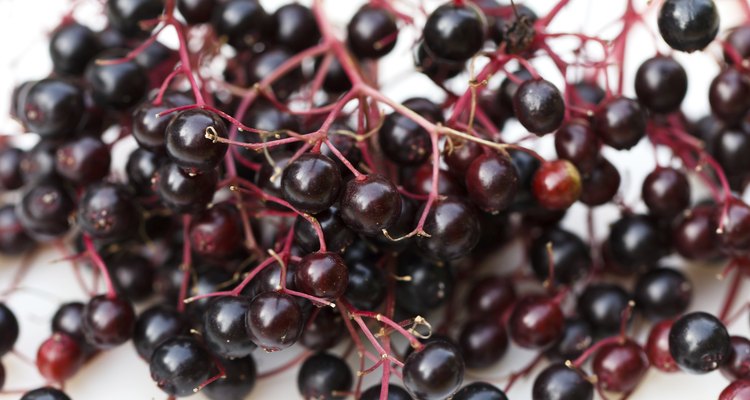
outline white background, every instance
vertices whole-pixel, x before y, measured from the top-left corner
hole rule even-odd
[[[0,111],[0,134],[20,134],[19,127],[6,116],[12,87],[25,79],[44,77],[51,70],[47,51],[47,34],[59,23],[60,17],[69,7],[70,2],[61,0],[0,0]],[[28,292],[19,292],[7,301],[20,319],[22,333],[16,349],[33,358],[39,344],[49,335],[49,320],[60,302],[86,300],[66,263],[49,263],[60,255],[52,251],[45,251],[35,256],[33,268],[22,286],[41,290],[51,294],[42,296]],[[137,357],[130,342],[93,359],[67,384],[65,389],[74,400],[96,400],[167,399],[150,380],[147,365]],[[703,400],[716,398],[728,382],[717,372],[702,376],[668,375],[652,370],[631,399],[673,398]],[[409,47],[416,36],[403,30],[396,49],[382,62],[383,92],[399,101],[415,95],[439,98],[440,92],[424,77],[410,73],[412,65]],[[551,32],[574,32],[583,28],[590,33],[597,32],[619,16],[624,8],[625,0],[573,0],[551,26]],[[689,118],[698,118],[708,111],[706,94],[710,79],[717,73],[720,50],[715,44],[706,53],[676,56],[689,72],[690,86],[683,108]],[[654,161],[649,143],[643,142],[629,153],[606,152],[607,157],[617,164],[623,175],[622,191],[628,204],[642,210],[638,193],[643,178],[653,167]],[[697,286],[693,308],[717,313],[726,284],[714,278],[721,266],[686,265],[679,263]],[[296,388],[296,370],[258,382],[251,399],[291,399],[299,397]],[[632,95],[632,75],[642,60],[653,55],[655,50],[653,40],[642,31],[636,31],[628,43],[626,93]],[[7,354],[2,361],[8,371],[6,389],[33,388],[43,383],[34,368]],[[501,377],[525,365],[532,353],[512,348],[496,369],[466,374],[494,380],[502,387]],[[343,27],[362,0],[325,0],[327,13],[337,26]],[[722,29],[736,25],[739,17],[735,0],[716,0],[721,7]],[[7,284],[20,263],[20,259],[0,259],[0,288]],[[583,234],[584,207],[575,206],[565,221],[566,227]],[[612,208],[603,207],[596,212],[597,232],[601,235],[617,214]],[[96,0],[83,0],[87,9],[80,13],[85,23],[97,28],[103,26],[102,18],[92,17]],[[519,382],[508,394],[511,399],[530,399],[531,378]],[[547,61],[534,62],[545,78],[559,84],[562,79]],[[748,335],[748,319],[746,314],[730,327],[730,333]],[[551,0],[533,0],[526,3],[543,15],[556,1]],[[276,356],[258,355],[261,371],[278,362]],[[287,1],[262,1],[270,12]],[[552,156],[550,141],[539,143],[542,154]],[[646,17],[651,27],[655,26],[654,10]],[[18,399],[20,395],[0,395],[0,400]],[[506,132],[519,132],[517,125],[510,123]],[[513,254],[505,256],[507,266],[513,266]],[[636,1],[638,8],[646,7],[646,0]],[[427,1],[428,10],[441,2]],[[737,302],[746,302],[749,296],[745,293]],[[466,77],[457,79],[459,85],[465,85]],[[667,161],[669,156],[660,153],[662,163]],[[661,42],[657,45],[663,51],[669,51]],[[127,155],[123,152],[115,157],[122,159]]]

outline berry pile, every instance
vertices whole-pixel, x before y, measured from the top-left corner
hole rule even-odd
[[[526,5],[494,0],[449,0],[435,7],[388,0],[368,0],[339,32],[323,10],[323,0],[268,9],[256,0],[94,0],[108,26],[97,32],[74,18],[76,3],[48,39],[53,71],[46,77],[17,85],[10,114],[37,144],[27,149],[10,134],[0,139],[0,255],[23,257],[53,246],[72,267],[87,299],[57,306],[49,338],[39,345],[35,365],[48,386],[32,390],[18,382],[5,385],[5,370],[0,363],[0,392],[24,393],[22,400],[65,400],[64,383],[97,355],[132,340],[136,353],[149,365],[152,382],[171,399],[201,392],[211,399],[251,399],[256,380],[296,367],[299,396],[306,399],[486,399],[582,400],[632,395],[649,369],[704,374],[718,369],[730,381],[719,400],[750,400],[750,338],[730,335],[727,328],[750,307],[734,304],[750,266],[750,206],[740,197],[750,178],[750,143],[750,4],[739,0],[745,23],[720,30],[720,16],[714,0],[656,0],[643,5],[627,0],[614,37],[552,30],[572,0],[560,0],[544,14]],[[392,52],[405,31],[419,32],[410,62],[412,72],[427,77],[443,93],[441,99],[414,97],[399,103],[382,92],[377,61]],[[681,112],[689,76],[673,54],[721,50],[720,69],[707,90],[711,110],[703,119]],[[627,151],[643,141],[651,142],[657,165],[641,183],[641,204],[627,204],[620,191],[628,171],[616,168],[606,155]],[[722,309],[687,312],[698,285],[681,271],[694,263],[722,265],[728,283]],[[13,354],[20,330],[17,317],[4,301],[20,292],[26,264],[0,298],[0,356]],[[650,31],[657,51],[638,67],[632,90],[624,88],[626,50],[634,27]],[[478,382],[470,376],[503,362],[511,342],[538,355],[506,379]],[[587,238],[562,228],[561,221],[577,202],[589,208]],[[521,264],[480,270],[502,247],[518,245],[525,256]],[[620,212],[602,239],[594,233],[594,207],[613,204]],[[305,349],[280,367],[255,366],[254,353],[289,351],[293,347]],[[112,166],[121,142],[137,142],[123,171]],[[554,84],[534,66],[550,60],[563,84]],[[553,142],[557,157],[544,158],[534,150],[542,140]],[[511,140],[503,129],[518,123],[529,135]],[[532,393],[512,393],[519,379],[533,380]],[[160,43],[162,31],[176,34],[176,49]],[[578,46],[564,51],[557,39],[573,40]],[[379,384],[364,385],[364,376],[377,373]]]

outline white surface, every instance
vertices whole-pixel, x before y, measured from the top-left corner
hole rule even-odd
[[[61,0],[0,0],[0,111],[0,133],[17,133],[19,127],[7,118],[10,91],[15,84],[25,79],[44,77],[50,69],[45,33],[52,30],[70,2]],[[53,298],[22,291],[7,301],[20,318],[21,334],[17,348],[26,355],[33,356],[42,340],[49,335],[49,320],[60,302],[85,299],[74,279],[69,266],[64,263],[53,264],[48,261],[60,257],[52,250],[34,257],[34,267],[21,286],[37,288],[53,294]],[[114,400],[167,399],[150,380],[147,365],[136,357],[132,344],[128,343],[98,357],[84,367],[65,387],[74,400]],[[645,400],[667,398],[703,400],[716,398],[728,382],[717,372],[703,376],[669,375],[651,371],[632,398]],[[385,59],[381,70],[384,82],[393,81],[384,87],[384,92],[398,101],[418,94],[435,98],[440,95],[429,80],[417,74],[404,75],[411,69],[411,54],[408,48],[414,36],[405,33],[400,36],[398,48]],[[552,25],[552,31],[576,31],[585,25],[588,32],[595,32],[622,13],[625,0],[573,0]],[[707,54],[677,55],[691,77],[688,97],[683,105],[689,117],[698,118],[708,111],[706,92],[711,78],[718,70],[719,49],[714,45]],[[649,143],[645,141],[628,153],[607,152],[607,156],[622,169],[627,164],[622,187],[627,203],[639,210],[638,193],[643,177],[652,169],[654,162]],[[719,267],[682,265],[682,269],[691,276],[697,287],[693,308],[717,312],[726,283],[714,279]],[[293,399],[299,397],[296,388],[296,371],[292,371],[258,382],[251,399]],[[10,354],[2,360],[8,371],[6,389],[34,388],[43,382],[34,369]],[[652,39],[641,30],[637,30],[629,42],[626,93],[632,95],[632,76],[640,62],[654,53]],[[496,380],[523,366],[532,354],[513,347],[497,368],[466,375]],[[363,1],[343,0],[325,0],[329,15],[341,27]],[[733,26],[740,13],[734,12],[735,0],[717,0],[722,9],[722,29]],[[7,284],[21,260],[0,258],[0,288]],[[584,207],[576,206],[570,213],[565,225],[583,235]],[[610,207],[603,207],[596,212],[597,232],[601,235],[617,213]],[[509,394],[512,399],[530,399],[531,378],[519,381]],[[545,78],[560,84],[561,78],[546,60],[535,61]],[[729,329],[734,334],[748,335],[748,317],[744,316]],[[554,0],[532,0],[527,3],[542,14],[554,4]],[[103,22],[100,18],[90,18],[91,13],[82,12],[86,23],[99,28]],[[543,155],[553,155],[551,141],[543,140],[540,144]],[[270,0],[263,2],[270,11],[287,1]],[[261,370],[268,368],[268,356],[260,355]],[[89,11],[97,9],[94,0],[84,0]],[[0,400],[18,399],[20,395],[0,395]],[[508,124],[507,132],[518,131],[516,124]],[[653,13],[647,18],[651,26],[656,25]],[[427,1],[430,9],[441,2]],[[737,303],[748,301],[746,293]],[[647,3],[642,0],[637,2],[641,8]],[[668,160],[667,154],[661,154],[662,161]],[[666,45],[659,43],[660,48],[666,51]]]

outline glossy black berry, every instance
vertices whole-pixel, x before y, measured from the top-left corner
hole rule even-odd
[[[465,365],[459,349],[450,342],[442,340],[436,340],[427,343],[421,348],[410,354],[405,360],[403,370],[403,381],[406,388],[414,397],[423,400],[434,400],[448,398],[459,389],[464,377]]]
[[[189,173],[185,171],[176,164],[172,162],[165,162],[159,169],[155,175],[156,186],[157,192],[166,206],[178,213],[193,213],[202,211],[212,199],[218,182],[218,174],[213,170],[200,173]]]
[[[247,324],[249,337],[260,347],[267,351],[278,351],[293,345],[297,340],[303,328],[303,320],[302,311],[296,300],[288,295],[273,291],[258,294],[253,300],[247,315]]]
[[[216,138],[227,138],[226,126],[217,114],[209,111],[194,109],[184,111],[175,116],[166,128],[166,148],[168,154],[175,164],[190,171],[205,171],[215,168],[223,159],[228,147],[227,144],[216,142]]]
[[[396,302],[399,307],[408,312],[415,315],[423,315],[441,305],[450,294],[453,286],[451,268],[447,265],[435,264],[413,255],[405,254],[400,257],[397,266],[397,275],[401,277],[410,277],[405,280],[398,280],[396,288]]]
[[[255,385],[257,376],[257,368],[254,359],[250,356],[242,358],[237,358],[231,359],[221,358],[217,361],[223,368],[226,376],[219,379],[206,386],[202,391],[207,397],[213,400],[238,399],[246,398],[252,391]]]
[[[209,352],[194,338],[187,336],[179,336],[167,340],[155,349],[150,361],[150,369],[151,377],[159,388],[167,394],[182,397],[192,395],[199,386],[207,381],[215,372],[214,360]]]
[[[45,138],[55,138],[68,137],[72,134],[84,115],[85,107],[83,90],[77,85],[62,79],[49,78],[37,82],[29,87],[22,104],[22,113],[21,118],[30,131],[36,133]]]
[[[461,62],[467,60],[480,50],[485,40],[486,28],[486,21],[480,10],[472,5],[457,5],[452,2],[441,6],[431,13],[425,24],[423,33],[425,49],[436,58],[452,62]]]
[[[565,116],[565,104],[559,90],[551,83],[542,79],[532,79],[525,81],[519,85],[513,98],[513,107],[515,116],[524,127],[530,132],[541,136],[554,131],[559,128]]]
[[[55,71],[62,74],[81,75],[88,64],[101,49],[101,44],[97,36],[92,30],[85,26],[77,23],[70,23],[60,27],[55,31],[50,39],[49,50]]]
[[[144,35],[145,32],[140,25],[143,22],[157,18],[164,10],[164,0],[114,0],[107,3],[107,17],[112,26],[127,36],[131,37]]]
[[[614,97],[601,105],[595,112],[593,120],[593,126],[602,141],[606,144],[618,150],[629,149],[637,144],[646,133],[646,116],[640,105],[634,100],[624,97]]]
[[[263,39],[266,31],[269,20],[269,16],[258,1],[252,0],[231,0],[222,4],[214,10],[211,22],[218,36],[225,37],[228,44],[239,50],[251,48]]]
[[[69,216],[74,211],[74,204],[67,189],[58,183],[51,180],[47,180],[36,184],[25,192],[16,206],[16,212],[19,220],[24,229],[33,237],[40,240],[48,240],[59,236],[67,232],[70,226]]]
[[[657,320],[676,317],[685,311],[692,301],[693,286],[690,280],[678,270],[670,268],[657,268],[646,273],[639,278],[634,289],[634,298],[637,309],[650,319]]]
[[[613,258],[621,267],[632,271],[652,265],[665,253],[667,249],[661,234],[655,222],[647,216],[641,215],[623,216],[610,227],[609,243]]]
[[[716,116],[723,121],[732,124],[741,119],[750,108],[750,77],[736,68],[732,67],[726,69],[718,74],[711,83],[709,90],[709,101],[711,109]]]
[[[417,242],[421,250],[429,256],[440,260],[451,260],[468,255],[477,244],[481,233],[478,213],[472,205],[458,197],[449,196],[441,200],[436,201],[427,215],[424,226],[424,231],[428,233],[431,237],[419,237]]]
[[[342,400],[347,397],[345,393],[349,391],[353,384],[353,378],[351,370],[344,360],[336,356],[326,353],[318,353],[306,359],[300,368],[297,378],[297,384],[300,395],[305,398],[312,398],[324,400]]]
[[[395,17],[386,9],[366,5],[359,9],[352,17],[347,27],[348,34],[347,39],[348,45],[355,57],[362,59],[377,59],[387,54],[395,47],[398,35],[398,28]]]
[[[620,329],[623,313],[628,307],[631,297],[621,286],[614,284],[601,283],[597,284],[590,284],[579,297],[577,306],[578,314],[591,325],[595,332],[602,336],[608,336],[616,333]]]
[[[277,44],[282,46],[294,52],[298,52],[314,45],[320,40],[320,34],[317,23],[311,9],[295,2],[283,6],[277,9],[272,16],[273,20],[272,26],[275,26],[275,34],[274,38]]]
[[[132,60],[110,64],[103,64],[95,61],[100,60],[107,60],[123,58],[127,53],[123,50],[106,50],[95,57],[97,58],[89,64],[85,73],[86,82],[90,85],[94,100],[101,105],[118,111],[128,109],[136,105],[146,94],[149,82],[147,73],[142,67]]]
[[[139,228],[140,220],[140,214],[132,196],[125,187],[111,183],[101,183],[87,188],[81,198],[78,209],[78,221],[82,230],[94,238],[109,239],[126,238],[135,234]]]
[[[703,374],[715,370],[728,360],[731,351],[730,338],[728,333],[722,322],[712,315],[704,312],[693,312],[683,316],[674,323],[669,335],[669,349],[672,356],[682,370],[696,374]]]
[[[132,337],[136,317],[133,307],[127,300],[119,297],[115,297],[111,298],[104,295],[99,295],[92,298],[85,306],[83,312],[83,323],[82,327],[87,342],[101,349],[108,349],[124,343]]]
[[[566,285],[572,284],[589,273],[592,264],[589,249],[582,239],[573,233],[559,228],[554,228],[547,231],[532,242],[530,249],[530,258],[532,267],[535,274],[542,281],[549,278],[550,263],[553,269],[555,283]],[[552,255],[552,260],[550,260],[550,250]]]
[[[338,197],[342,182],[340,170],[333,160],[321,154],[305,153],[285,167],[281,180],[281,188],[285,199],[293,206],[303,212],[315,214],[328,209]]]
[[[492,384],[484,382],[474,382],[463,387],[451,398],[454,400],[508,400],[508,398],[502,390]]]
[[[473,203],[486,212],[495,213],[509,207],[513,200],[518,189],[518,172],[509,156],[482,154],[473,160],[466,171],[465,181],[468,194]]]
[[[642,196],[644,201],[652,214],[669,218],[677,215],[689,206],[690,202],[690,185],[686,175],[681,171],[668,167],[666,168],[657,168],[648,175],[644,181],[642,188]]]
[[[49,387],[44,387],[42,388],[36,389],[28,392],[23,395],[20,400],[72,400],[64,392],[55,388]]]
[[[568,367],[561,363],[553,364],[544,369],[536,378],[533,385],[532,394],[532,400],[593,400],[594,396],[594,386],[578,372]]]
[[[203,330],[205,342],[213,354],[229,358],[240,358],[249,355],[256,346],[249,338],[246,331],[246,315],[250,307],[251,300],[243,296],[223,296],[210,301],[206,308],[203,320]]]
[[[401,197],[393,183],[382,175],[372,174],[360,178],[352,179],[344,186],[340,201],[341,218],[352,230],[368,235],[375,235],[391,226],[397,219],[400,214],[401,206]]]
[[[394,384],[388,384],[388,395],[387,400],[411,400],[412,398],[406,390],[401,387]],[[375,385],[362,392],[360,400],[379,400],[381,392],[381,384],[379,383]]]
[[[58,174],[64,178],[75,184],[85,186],[101,180],[109,174],[111,159],[110,151],[109,147],[97,138],[89,136],[83,136],[64,144],[57,149],[55,169]]]
[[[147,361],[150,360],[152,355],[157,347],[167,340],[188,333],[188,324],[183,315],[174,309],[163,305],[157,305],[143,311],[138,317],[135,324],[133,335],[133,343],[138,354],[142,358]]]
[[[3,355],[9,352],[13,347],[19,335],[19,325],[14,313],[3,303],[0,303],[0,355]]]
[[[658,25],[661,35],[667,44],[675,50],[691,52],[703,49],[715,38],[719,30],[720,20],[717,8],[713,0],[666,0],[662,5],[658,15]]]
[[[666,113],[678,110],[685,96],[688,86],[688,80],[686,71],[675,59],[665,56],[655,56],[644,61],[639,68],[635,77],[635,89],[638,99],[647,109],[660,113]]]

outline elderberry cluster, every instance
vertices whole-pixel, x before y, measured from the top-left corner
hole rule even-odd
[[[53,70],[45,77],[16,85],[9,114],[19,123],[19,134],[39,139],[31,148],[20,146],[13,134],[0,138],[0,255],[23,256],[53,247],[70,266],[87,298],[60,305],[51,321],[51,336],[39,345],[35,363],[47,386],[29,391],[21,382],[7,383],[0,363],[0,391],[24,392],[22,400],[70,400],[62,385],[98,354],[130,341],[149,368],[153,383],[172,399],[202,393],[212,399],[264,398],[253,391],[256,381],[295,367],[301,399],[424,400],[508,400],[515,381],[532,377],[532,393],[513,393],[512,397],[539,400],[582,400],[634,393],[649,370],[703,374],[719,369],[731,383],[718,395],[720,400],[750,399],[750,339],[727,332],[738,314],[733,304],[750,265],[750,206],[740,197],[750,178],[750,7],[742,0],[743,25],[721,28],[714,0],[627,1],[614,37],[555,31],[551,26],[574,0],[560,0],[544,14],[532,6],[498,0],[452,0],[433,5],[385,0],[367,0],[339,31],[323,10],[325,0],[269,6],[256,0],[94,0],[107,27],[98,31],[75,19],[75,4],[48,39]],[[419,32],[407,63],[442,91],[439,102],[418,96],[398,103],[379,90],[378,61],[393,52],[405,29]],[[641,182],[642,213],[621,196],[621,173],[603,152],[626,152],[644,140],[672,154]],[[688,75],[673,52],[715,52],[721,69],[707,91],[711,109],[703,119],[680,111],[688,88]],[[695,262],[725,265],[726,298],[719,312],[688,311],[697,285],[683,271]],[[635,26],[652,31],[657,51],[637,68],[633,97],[624,94],[625,49]],[[466,371],[480,371],[502,363],[510,344],[536,352],[535,359],[502,382],[471,382]],[[0,356],[12,356],[21,329],[13,311],[0,302]],[[588,238],[564,229],[560,223],[575,203],[589,208]],[[602,238],[593,233],[593,208],[613,204],[620,214]],[[256,364],[253,353],[303,350],[278,369]],[[497,265],[497,249],[518,246],[524,255],[521,265]],[[550,59],[563,79],[563,86],[544,78],[533,64]],[[516,120],[530,135],[514,142],[502,131],[509,120]],[[546,159],[534,151],[539,140],[553,140],[557,158]],[[134,146],[123,172],[111,164],[128,141]],[[558,52],[555,42],[562,37],[578,43],[576,49]],[[0,298],[16,294],[27,264]],[[170,48],[158,40],[168,30],[178,43]],[[379,372],[379,383],[365,387],[363,376]]]

